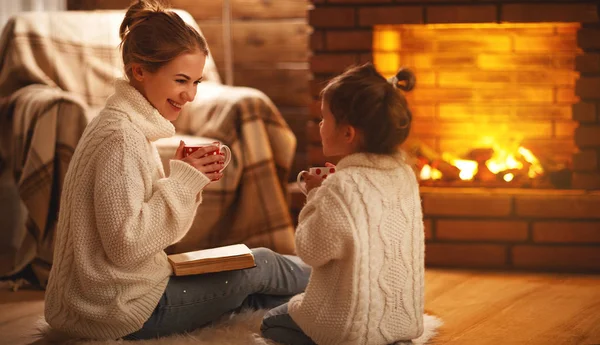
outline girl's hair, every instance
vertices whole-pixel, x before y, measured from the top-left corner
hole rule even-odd
[[[156,0],[139,0],[128,8],[120,28],[122,54],[126,76],[132,78],[132,63],[139,63],[148,71],[153,72],[183,53],[190,53],[198,50],[208,56],[207,43],[198,31],[183,21],[181,17],[174,12],[166,9]]]
[[[372,153],[389,154],[397,151],[399,145],[407,139],[410,130],[412,115],[408,108],[406,99],[397,89],[408,91],[412,90],[416,81],[414,74],[409,69],[400,69],[396,75],[388,80],[378,73],[372,63],[350,68],[342,74],[332,79],[321,92],[321,98],[328,104],[337,124],[347,124],[353,126],[363,134],[362,150]]]

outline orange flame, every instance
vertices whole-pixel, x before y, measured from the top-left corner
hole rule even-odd
[[[427,164],[422,167],[422,168],[420,172],[420,179],[423,180],[437,180],[441,179],[442,175],[440,171],[436,169],[431,167],[431,166]]]
[[[508,170],[521,170],[525,168],[523,162],[528,162],[527,173],[528,178],[534,178],[540,176],[544,173],[544,169],[539,161],[531,151],[519,145],[515,153],[504,147],[494,144],[494,154],[485,163],[486,167],[494,174],[499,174]],[[460,170],[459,176],[461,180],[469,181],[474,179],[479,169],[478,162],[473,160],[459,159],[449,153],[443,153],[442,158],[456,167]],[[426,164],[420,172],[420,180],[437,180],[442,178],[442,173],[438,170]],[[516,177],[514,173],[507,173],[502,175],[503,180],[510,183]]]

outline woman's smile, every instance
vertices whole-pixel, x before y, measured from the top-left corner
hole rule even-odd
[[[183,106],[183,104],[178,103],[170,99],[167,99],[168,102],[172,107],[175,111],[180,111]]]

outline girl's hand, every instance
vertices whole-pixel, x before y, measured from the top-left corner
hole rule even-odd
[[[306,184],[307,195],[312,189],[322,186],[321,185],[323,181],[323,180],[320,176],[310,175],[309,173],[305,172],[303,175],[304,180]],[[327,167],[335,168],[336,166],[330,162],[326,162],[325,165]]]
[[[184,157],[184,142],[180,140],[180,144],[176,151],[175,159],[183,161],[190,165],[207,176],[212,181],[218,181],[223,177],[223,173],[220,171],[223,169],[225,157],[220,154],[214,155],[208,154],[218,150],[218,146],[210,146],[202,147],[192,153],[186,157]]]
[[[307,172],[304,172],[303,175],[302,175],[306,185],[306,190],[307,194],[313,189],[321,186],[322,182],[322,178],[321,177],[316,175],[312,175]]]

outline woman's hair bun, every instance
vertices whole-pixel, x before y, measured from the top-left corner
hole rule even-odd
[[[138,0],[128,8],[133,9],[134,9],[138,11],[142,10],[146,10],[154,12],[162,12],[166,9],[165,6],[161,0]]]
[[[400,68],[396,74],[396,75],[388,79],[388,83],[389,82],[396,88],[398,88],[404,91],[411,91],[414,87],[416,83],[416,78],[414,73],[410,69],[404,68]]]
[[[124,39],[128,31],[134,27],[141,22],[158,13],[162,13],[165,9],[162,4],[159,0],[138,0],[130,6],[127,11],[124,19],[122,23],[119,31],[121,40]]]

